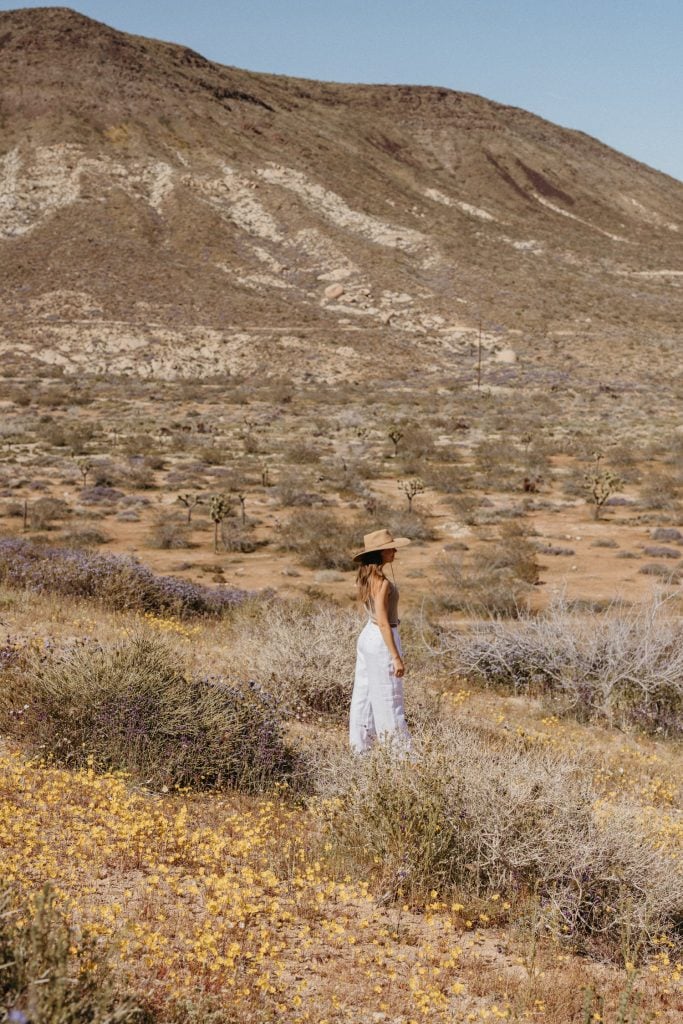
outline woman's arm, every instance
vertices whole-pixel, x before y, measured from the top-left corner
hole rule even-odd
[[[393,665],[394,673],[399,677],[403,676],[405,670],[403,661],[397,647],[388,615],[389,593],[389,580],[383,580],[374,596],[375,617],[383,638],[391,656]]]

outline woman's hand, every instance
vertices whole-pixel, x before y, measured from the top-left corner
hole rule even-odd
[[[393,672],[398,678],[403,677],[405,672],[405,668],[403,660],[400,656],[396,655],[397,656],[392,657],[392,662]]]

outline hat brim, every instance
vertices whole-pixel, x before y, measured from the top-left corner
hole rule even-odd
[[[374,552],[389,549],[396,549],[403,548],[411,544],[411,540],[404,537],[397,537],[399,538],[394,538],[390,544],[384,544],[372,547],[362,549],[353,555],[353,562],[359,562],[363,555]]]

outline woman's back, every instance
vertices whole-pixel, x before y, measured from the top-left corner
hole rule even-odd
[[[388,622],[392,626],[397,626],[399,623],[398,611],[399,595],[399,590],[395,583],[387,580],[388,588],[387,611]],[[375,598],[379,591],[379,587],[374,593],[370,594],[366,607],[372,622],[377,622],[377,618],[375,606]]]

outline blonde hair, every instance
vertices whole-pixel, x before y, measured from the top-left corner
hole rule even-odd
[[[357,572],[356,581],[359,602],[369,610],[373,602],[373,592],[386,578],[382,570],[382,559],[381,552],[368,552],[362,559]]]

